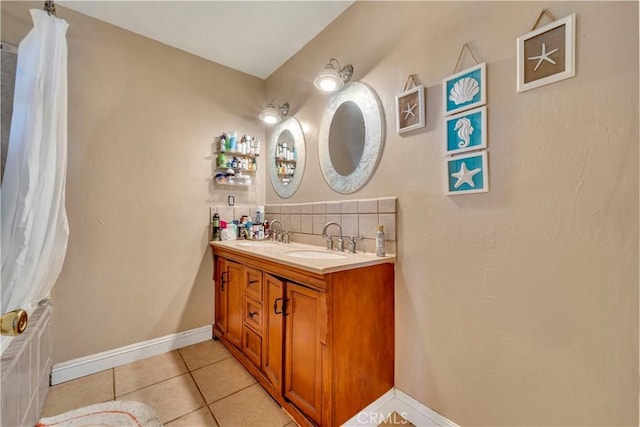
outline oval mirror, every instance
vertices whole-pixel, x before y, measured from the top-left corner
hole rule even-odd
[[[301,182],[305,164],[305,142],[303,129],[297,119],[291,117],[277,124],[272,134],[270,143],[268,159],[267,163],[272,184],[274,189],[279,196],[283,198],[289,198],[295,193]]]
[[[341,90],[333,94],[329,101],[321,122],[319,132],[319,160],[323,176],[331,188],[340,193],[345,194],[355,192],[367,183],[375,171],[382,151],[384,139],[384,119],[380,103],[374,91],[368,86],[362,83],[356,82],[347,85]]]

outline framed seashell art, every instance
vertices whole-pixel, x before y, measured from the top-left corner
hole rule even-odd
[[[445,156],[456,154],[469,151],[482,149],[487,147],[487,106],[477,108],[444,118],[445,140]]]
[[[545,9],[539,18],[545,13],[550,15],[554,21],[542,27],[536,29],[524,35],[517,38],[517,91],[521,92],[575,76],[575,23],[576,17],[575,13],[557,20]]]
[[[482,63],[443,79],[443,110],[445,116],[458,112],[481,106],[486,104],[486,64]]]
[[[398,134],[406,133],[425,126],[425,108],[424,89],[423,85],[416,85],[413,76],[409,76],[402,93],[396,96],[396,106],[397,128]]]

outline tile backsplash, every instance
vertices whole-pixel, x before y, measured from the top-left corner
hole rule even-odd
[[[383,225],[386,239],[386,252],[396,254],[396,196],[376,199],[337,201],[291,204],[271,204],[265,205],[265,218],[270,222],[277,219],[282,223],[283,229],[291,232],[291,241],[319,245],[324,245],[324,240],[321,236],[324,225],[330,221],[334,221],[341,225],[343,237],[347,238],[353,236],[363,239],[358,242],[358,252],[375,252],[375,236],[377,229],[377,225]],[[228,222],[234,219],[239,219],[242,215],[255,216],[257,206],[220,206],[215,209],[223,220]],[[333,227],[328,231],[334,235],[338,233],[337,228]]]

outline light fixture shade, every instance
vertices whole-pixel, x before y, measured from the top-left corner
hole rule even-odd
[[[325,69],[314,79],[314,84],[318,89],[329,92],[333,91],[338,90],[344,86],[344,82],[336,70],[332,69]]]
[[[331,92],[341,89],[344,85],[347,82],[351,79],[353,72],[353,68],[351,65],[347,65],[341,69],[339,62],[333,57],[329,62],[314,80],[314,86],[322,91]]]
[[[276,109],[272,107],[267,107],[259,114],[259,118],[264,122],[268,124],[274,124],[279,122],[283,119],[282,118]]]
[[[289,111],[289,105],[290,104],[286,103],[280,106],[277,100],[272,100],[267,106],[259,115],[260,119],[267,124],[276,124],[282,120],[282,116],[286,116]]]

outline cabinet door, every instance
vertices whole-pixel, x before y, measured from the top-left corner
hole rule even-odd
[[[286,312],[285,343],[286,350],[285,357],[285,396],[315,422],[320,423],[322,395],[322,352],[323,342],[326,342],[326,299],[323,293],[296,284],[286,283],[286,301],[285,308]]]
[[[241,264],[227,260],[222,260],[223,264],[220,278],[222,294],[226,294],[226,302],[225,295],[222,295],[222,305],[226,306],[223,311],[225,338],[240,349],[242,345],[243,304],[243,268]]]
[[[226,334],[227,326],[226,328],[227,322],[228,291],[227,281],[228,283],[227,261],[223,258],[216,257],[214,277],[215,283],[215,325],[221,330],[223,334]]]
[[[268,274],[265,274],[265,301],[263,317],[264,324],[263,347],[263,371],[273,386],[282,394],[283,356],[283,333],[284,319],[283,315],[284,299],[284,282]]]

